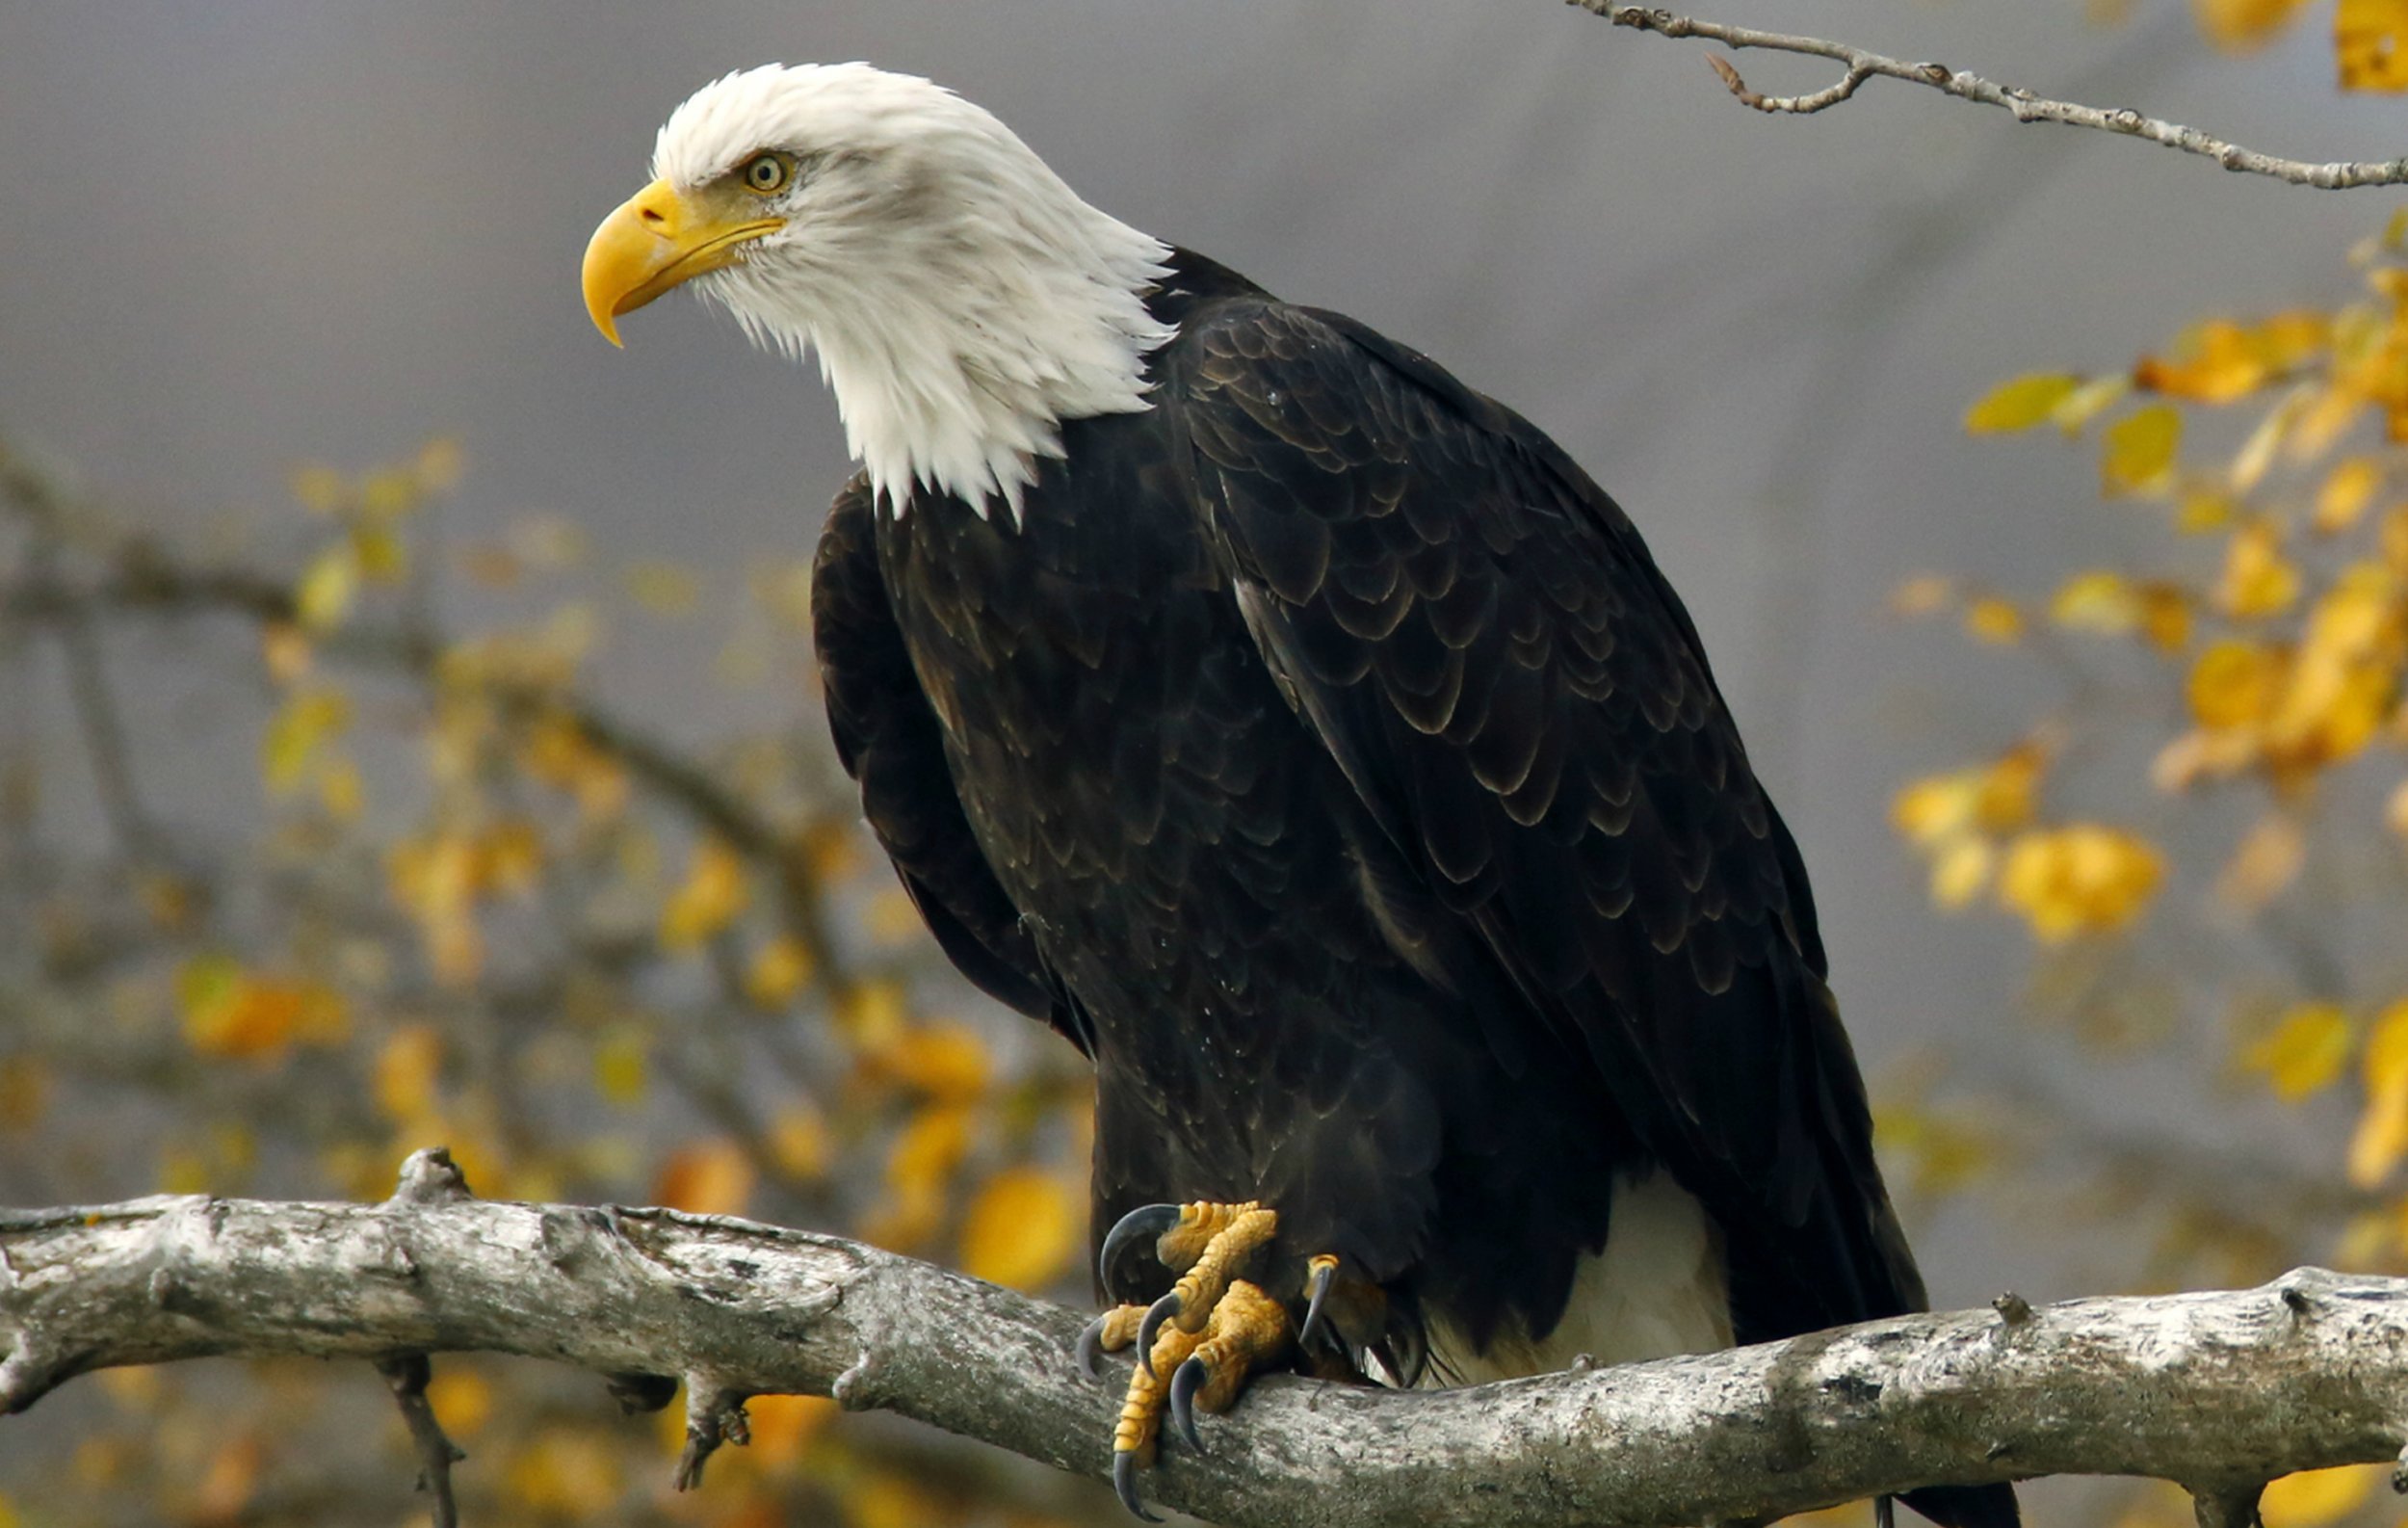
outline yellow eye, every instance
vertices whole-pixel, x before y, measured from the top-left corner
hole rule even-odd
[[[746,188],[756,195],[765,196],[774,195],[787,187],[794,175],[794,162],[790,156],[773,151],[764,151],[755,155],[741,167],[739,174]]]

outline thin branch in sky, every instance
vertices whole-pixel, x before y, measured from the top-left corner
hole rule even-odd
[[[1851,98],[1865,82],[1879,75],[1931,88],[1954,97],[2008,110],[2021,121],[2048,121],[2135,137],[2214,160],[2229,171],[2264,175],[2291,184],[2328,189],[2408,184],[2408,158],[2375,162],[2338,161],[2319,164],[2275,156],[2226,142],[2199,130],[2145,116],[2129,108],[2102,108],[2046,98],[1933,63],[1905,62],[1828,40],[1773,33],[1678,15],[1664,10],[1593,0],[1566,0],[1614,24],[1673,38],[1703,38],[1737,49],[1759,48],[1822,58],[1842,64],[1845,73],[1835,84],[1811,93],[1768,97],[1750,89],[1732,63],[1717,57],[1708,60],[1725,85],[1741,103],[1767,113],[1813,114]]]

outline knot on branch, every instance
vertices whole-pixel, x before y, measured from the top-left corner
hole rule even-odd
[[[414,1151],[404,1162],[394,1195],[388,1202],[397,1205],[432,1206],[466,1201],[474,1198],[461,1170],[454,1162],[447,1146],[438,1146]]]

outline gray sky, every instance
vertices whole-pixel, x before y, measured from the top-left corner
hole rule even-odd
[[[2200,313],[2332,297],[2347,242],[2379,226],[2397,198],[2288,189],[2131,142],[2040,126],[1886,83],[1819,119],[1768,119],[1741,110],[1714,84],[1697,45],[1632,35],[1549,0],[738,0],[506,6],[458,0],[0,0],[1,429],[83,465],[96,485],[172,521],[276,501],[297,459],[361,466],[455,431],[472,467],[452,524],[466,535],[540,508],[575,516],[611,559],[671,557],[728,570],[752,554],[803,555],[844,465],[833,408],[816,382],[681,299],[631,318],[622,354],[593,334],[578,302],[577,262],[593,223],[644,179],[653,128],[694,86],[743,65],[857,58],[930,74],[997,111],[1097,205],[1300,300],[1347,310],[1430,353],[1552,430],[1633,513],[1688,603],[1815,876],[1842,998],[1871,1070],[1924,1040],[1945,1041],[1981,1076],[2066,1069],[2064,1042],[2021,1029],[2010,1014],[2026,946],[1999,921],[1936,921],[1883,815],[1900,778],[2005,741],[2033,693],[2027,670],[1878,617],[1887,588],[1926,566],[2038,580],[2134,536],[2097,505],[2089,455],[2043,440],[1966,440],[1957,417],[1992,382],[2026,368],[2117,368]],[[2245,63],[2210,54],[2174,0],[2142,0],[2130,29],[2094,31],[2079,3],[1714,0],[1706,15],[1824,33],[2106,104],[2132,104],[2282,153],[2369,158],[2397,146],[2398,103],[2335,99],[2319,24]],[[694,684],[713,636],[614,646],[600,675],[630,710],[696,738],[758,702]],[[2023,1239],[1958,1227],[1926,1242],[1937,1299],[1962,1304],[2005,1286],[2060,1293],[2062,1269]],[[254,793],[249,733],[201,727],[183,740],[168,791]],[[2121,1112],[2188,1097],[2186,1074],[2156,1062],[2093,1084]],[[1761,90],[1816,89],[1825,70],[1760,56],[1743,61]]]

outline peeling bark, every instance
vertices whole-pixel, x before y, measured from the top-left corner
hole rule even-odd
[[[2152,1474],[2186,1484],[2207,1528],[2251,1523],[2259,1483],[2292,1470],[2395,1459],[2408,1418],[2408,1281],[2301,1270],[2258,1290],[2025,1305],[1894,1319],[1741,1350],[1449,1391],[1397,1392],[1283,1378],[1258,1380],[1233,1415],[1202,1420],[1209,1458],[1167,1446],[1147,1496],[1228,1524],[1590,1525],[1607,1528],[1764,1517],[1924,1485],[2075,1473]],[[1111,1427],[1125,1377],[1084,1378],[1071,1353],[1082,1314],[841,1238],[709,1216],[475,1200],[440,1152],[420,1152],[406,1166],[402,1190],[380,1206],[162,1197],[96,1207],[0,1212],[0,1411],[21,1410],[63,1381],[103,1367],[224,1355],[353,1357],[394,1367],[408,1356],[476,1349],[586,1367],[656,1404],[667,1393],[638,1376],[681,1375],[690,1397],[686,1473],[742,1432],[741,1399],[756,1393],[828,1393],[850,1408],[888,1409],[1097,1479],[1108,1476]]]

